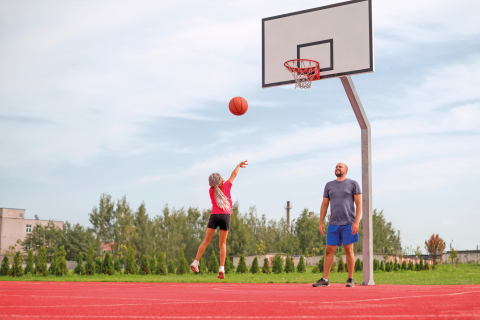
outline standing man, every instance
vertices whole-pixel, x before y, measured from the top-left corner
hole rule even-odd
[[[326,251],[324,263],[324,268],[323,277],[314,284],[313,287],[324,287],[329,286],[329,274],[334,261],[334,255],[336,247],[343,244],[346,256],[348,271],[347,287],[354,287],[353,275],[355,262],[353,246],[359,239],[358,231],[360,218],[362,210],[361,201],[361,190],[359,185],[356,181],[345,178],[348,171],[347,165],[343,163],[336,164],[335,173],[337,179],[327,183],[324,190],[323,199],[320,212],[320,218],[319,229],[321,234],[324,235],[325,231],[324,221],[329,204],[331,202],[331,214],[327,232]]]

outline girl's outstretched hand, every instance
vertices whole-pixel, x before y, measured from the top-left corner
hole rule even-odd
[[[247,164],[248,160],[244,160],[246,161],[242,161],[239,165],[240,167],[245,168],[248,164],[248,162]]]

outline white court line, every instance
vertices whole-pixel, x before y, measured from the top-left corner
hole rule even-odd
[[[450,318],[469,317],[480,318],[479,314],[475,313],[476,314],[455,314],[447,315],[415,314],[411,314],[395,315],[391,314],[379,315],[341,315],[335,316],[331,315],[311,316],[301,316],[297,315],[287,316],[271,316],[267,315],[263,316],[191,316],[114,316],[97,316],[91,315],[87,316],[75,315],[70,316],[64,315],[0,315],[0,317],[27,318],[108,318],[106,319],[115,318],[140,319],[296,319],[294,318],[303,319],[322,319],[329,318],[334,319],[351,317],[352,318],[382,318],[386,319],[391,318]]]
[[[237,300],[232,301],[226,300],[222,300],[222,303],[281,303],[304,304],[328,304],[347,303],[368,302],[401,299],[432,297],[451,296],[467,294],[472,293],[480,293],[480,291],[469,291],[465,292],[451,293],[446,294],[428,295],[404,296],[391,297],[385,298],[376,298],[357,300],[347,300],[341,301],[337,300],[333,301],[285,301],[281,300],[267,301],[262,301],[258,300],[250,301],[245,300],[241,301]],[[217,300],[198,301],[190,300],[186,300],[184,301],[171,301],[169,302],[152,304],[152,305],[181,304],[208,304],[215,303]],[[128,298],[122,298],[125,299],[157,300],[163,301],[167,299]],[[28,297],[32,297],[32,295],[17,295],[15,296]],[[81,298],[97,299],[97,297],[82,297]],[[57,298],[52,296],[47,296],[47,298]],[[38,307],[36,306],[23,306],[26,307]],[[98,297],[99,298],[108,298],[106,297]],[[120,298],[113,298],[116,299],[122,299]],[[13,294],[8,296],[14,296]],[[33,297],[39,297],[38,295]],[[6,306],[0,306],[1,308]]]

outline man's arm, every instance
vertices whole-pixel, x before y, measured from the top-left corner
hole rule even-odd
[[[244,160],[246,161],[243,161],[239,164],[237,166],[232,173],[230,178],[228,180],[231,182],[229,183],[233,183],[233,182],[237,175],[240,168],[245,168],[247,164],[248,160]]]
[[[325,229],[324,220],[326,216],[328,207],[329,205],[329,198],[323,198],[323,199],[320,210],[320,216],[319,229],[321,234],[324,235],[325,233]]]
[[[354,199],[356,206],[356,214],[355,221],[352,226],[352,234],[354,234],[355,235],[358,231],[359,227],[359,223],[362,211],[362,195],[360,194],[356,194],[358,195],[354,195]]]

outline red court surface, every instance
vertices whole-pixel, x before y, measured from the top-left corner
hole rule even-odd
[[[420,286],[382,285],[366,287],[357,285],[353,288],[347,288],[343,285],[332,285],[327,288],[314,288],[308,284],[226,284],[222,283],[194,284],[160,283],[109,283],[35,282],[0,282],[0,319],[40,318],[45,319],[235,319],[374,319],[406,318],[435,319],[480,319],[480,286],[469,285],[449,286]]]

